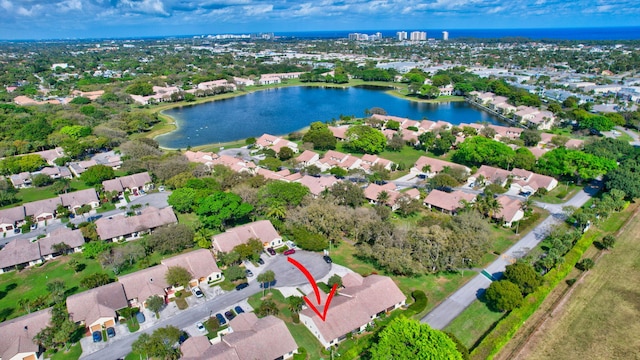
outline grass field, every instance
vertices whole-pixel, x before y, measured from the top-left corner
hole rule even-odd
[[[640,346],[640,306],[640,258],[638,254],[640,223],[635,218],[619,237],[615,248],[601,258],[575,291],[558,316],[556,321],[552,321],[536,342],[536,346],[523,357],[529,359],[638,359]]]
[[[486,304],[478,300],[476,300],[467,308],[443,330],[451,332],[468,348],[472,348],[476,342],[480,339],[489,328],[504,315],[503,313],[491,311]]]

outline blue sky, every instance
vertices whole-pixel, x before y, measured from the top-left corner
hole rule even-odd
[[[0,39],[39,39],[105,37],[134,37],[203,34],[337,30],[434,29],[524,28],[631,26],[640,26],[640,2],[636,0],[375,0],[317,0],[313,1],[267,0],[0,0],[0,10],[3,14],[0,24]]]

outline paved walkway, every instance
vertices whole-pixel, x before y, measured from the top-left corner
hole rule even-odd
[[[586,187],[565,203],[547,207],[551,214],[545,220],[524,236],[520,240],[486,268],[486,272],[495,278],[499,279],[506,266],[514,262],[519,258],[524,256],[545,238],[552,226],[564,221],[564,215],[561,210],[563,206],[569,205],[579,207],[588,201],[591,197],[597,193],[601,185],[598,181]],[[437,329],[443,329],[462,312],[488,288],[492,281],[486,275],[478,274],[437,306],[421,320]]]

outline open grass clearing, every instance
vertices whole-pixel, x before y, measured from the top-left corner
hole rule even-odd
[[[478,300],[476,300],[468,307],[443,330],[451,332],[468,348],[472,348],[477,341],[484,335],[487,330],[503,316],[503,313],[490,310],[486,304]]]
[[[640,281],[640,259],[637,255],[640,224],[635,218],[620,235],[614,249],[603,255],[582,282],[578,284],[571,297],[554,319],[546,324],[544,331],[540,331],[536,340],[526,352],[520,352],[520,359],[637,359],[640,346],[640,322],[631,320],[640,318],[640,291],[637,285]],[[619,216],[625,218],[629,216]]]
[[[572,182],[560,182],[556,188],[549,192],[545,195],[541,196],[535,196],[532,198],[533,200],[551,204],[560,204],[566,201],[575,195],[579,191],[584,187],[576,185]]]

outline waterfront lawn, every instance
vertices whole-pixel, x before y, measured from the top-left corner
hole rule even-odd
[[[503,316],[503,313],[491,311],[486,304],[478,300],[476,300],[468,307],[443,330],[451,332],[470,350],[485,333],[489,329]]]
[[[67,296],[86,290],[80,286],[81,279],[90,274],[103,272],[102,268],[97,261],[85,259],[79,254],[72,254],[74,255],[65,256],[55,260],[46,262],[44,265],[25,269],[18,272],[14,271],[0,275],[0,321],[2,321],[24,315],[28,312],[18,304],[21,299],[27,299],[32,301],[38,297],[42,296],[46,298],[49,294],[46,288],[47,283],[53,280],[62,280],[65,284]],[[68,259],[75,258],[79,262],[85,264],[85,268],[80,273],[76,273],[67,265]]]

